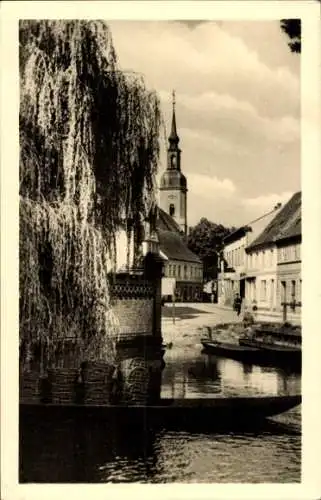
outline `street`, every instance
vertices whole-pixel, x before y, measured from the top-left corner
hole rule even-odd
[[[236,312],[231,309],[222,308],[216,304],[208,303],[176,303],[174,307],[173,304],[166,304],[162,309],[162,335],[165,344],[172,343],[174,347],[187,347],[195,342],[205,335],[206,327],[222,323],[240,323],[243,315],[237,316]]]

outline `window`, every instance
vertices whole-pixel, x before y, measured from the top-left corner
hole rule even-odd
[[[279,262],[283,261],[282,260],[282,257],[281,248],[278,248],[277,251],[277,257]]]
[[[285,281],[281,281],[282,292],[281,293],[281,302],[286,302],[287,298],[287,294],[286,283]]]
[[[282,262],[286,260],[286,250],[283,246],[281,249],[281,253],[280,257],[281,257],[280,259]]]
[[[253,300],[256,300],[257,295],[257,291],[256,282],[253,282]]]
[[[173,275],[172,274],[172,265],[170,264],[168,268],[169,270],[169,276]]]
[[[284,259],[285,261],[289,261],[291,258],[291,247],[287,246],[289,247],[284,248]]]
[[[267,284],[266,280],[262,280],[261,283],[261,300],[264,301],[266,300],[267,296]]]
[[[169,209],[169,213],[171,217],[172,215],[172,218],[175,214],[175,208],[174,204],[170,204]]]
[[[178,276],[180,279],[181,275],[181,267],[182,266],[178,265]]]
[[[173,265],[173,277],[177,276],[176,275],[176,265]]]
[[[275,288],[275,284],[274,279],[271,279],[270,292],[270,306],[273,307],[275,302],[274,300]]]
[[[186,279],[188,275],[187,274],[187,267],[188,266],[184,265],[184,278]]]
[[[291,300],[293,300],[293,302],[296,298],[296,281],[294,280],[292,280],[291,285]]]

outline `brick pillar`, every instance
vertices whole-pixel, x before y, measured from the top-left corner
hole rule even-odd
[[[161,299],[161,283],[163,271],[163,261],[159,255],[150,252],[146,256],[144,260],[144,274],[145,278],[153,284],[154,295],[153,324],[153,336],[159,339],[160,343],[162,341],[161,330],[161,314],[162,310]]]

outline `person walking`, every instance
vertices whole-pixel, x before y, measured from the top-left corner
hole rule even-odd
[[[234,301],[234,309],[237,313],[237,316],[239,316],[241,312],[242,299],[240,295],[238,294],[236,294]]]

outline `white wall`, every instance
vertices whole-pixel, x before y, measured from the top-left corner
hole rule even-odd
[[[119,231],[116,237],[116,270],[123,268],[127,265],[127,237],[126,232],[123,230]],[[130,247],[130,254],[129,265],[132,266],[133,264],[133,249],[134,251],[133,238]],[[107,261],[108,266],[108,270],[112,270],[112,263],[110,258],[108,258]]]
[[[301,290],[302,286],[301,279],[301,243],[295,243],[293,244],[280,247],[277,252],[278,258],[278,264],[277,268],[279,288],[278,293],[278,301],[279,305],[283,301],[289,302],[295,300],[299,302],[301,301]]]
[[[165,277],[174,278],[178,281],[202,282],[203,277],[203,273],[202,264],[194,263],[189,263],[184,261],[174,260],[170,261],[169,259],[166,263],[164,267],[164,273]]]
[[[179,189],[172,189],[168,188],[167,190],[160,190],[159,194],[160,206],[167,214],[170,214],[170,205],[174,205],[175,212],[172,217],[181,228],[183,230],[185,230],[185,226],[187,223],[187,199],[186,192],[184,192]]]
[[[243,272],[246,266],[246,257],[245,248],[247,243],[247,239],[246,235],[237,240],[226,245],[224,249],[224,259],[228,262],[229,266],[234,268],[237,273]]]
[[[255,299],[258,307],[272,309],[277,306],[277,249],[275,245],[273,247],[250,251],[247,255],[247,275],[256,277],[252,280],[247,280],[246,284],[245,299],[246,305],[251,305]]]

